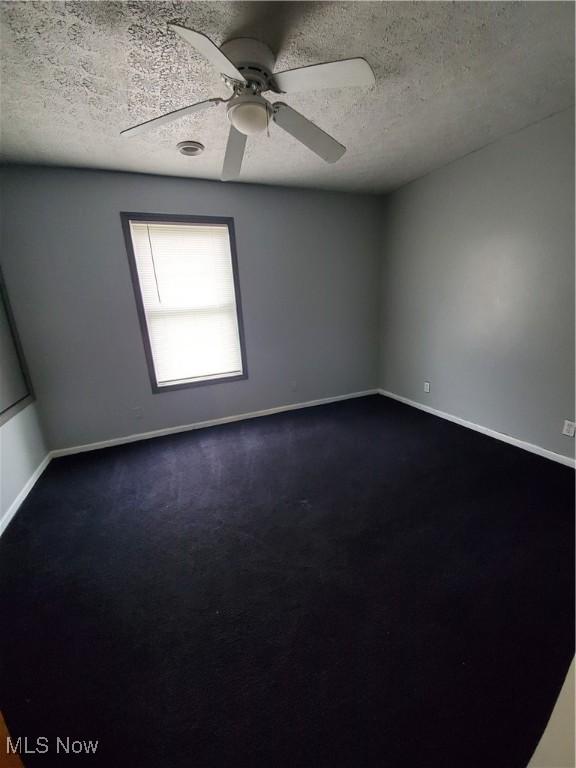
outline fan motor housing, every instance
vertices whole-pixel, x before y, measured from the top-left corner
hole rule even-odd
[[[275,56],[269,47],[260,41],[250,38],[235,38],[223,44],[220,49],[234,64],[248,82],[257,86],[259,90],[268,90],[275,62]]]

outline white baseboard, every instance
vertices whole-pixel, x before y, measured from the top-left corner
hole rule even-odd
[[[24,486],[0,520],[0,537],[37,481],[48,465],[52,457],[50,452],[48,453],[33,473]]]
[[[576,462],[573,458],[559,454],[539,446],[532,444],[511,436],[477,424],[456,416],[439,410],[388,391],[379,388],[378,393],[385,396],[439,417],[476,431],[504,442],[573,468],[576,466]]]
[[[298,403],[279,406],[257,411],[245,413],[199,422],[130,435],[103,441],[50,451],[52,458],[105,448],[148,439],[220,425],[233,422],[251,419],[283,412],[294,410],[377,394],[380,392],[377,388],[363,391]]]

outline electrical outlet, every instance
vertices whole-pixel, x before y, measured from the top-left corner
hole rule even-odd
[[[133,407],[132,410],[133,417],[138,420],[143,418],[143,411],[142,407]]]
[[[565,419],[562,434],[569,437],[574,437],[575,435],[576,423]]]
[[[430,382],[426,381],[424,383],[424,391],[425,393],[429,393],[430,391]]]

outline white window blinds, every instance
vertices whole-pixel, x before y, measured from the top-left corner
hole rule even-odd
[[[169,223],[130,221],[131,238],[157,386],[162,387],[241,375],[243,371],[229,230],[226,224]]]

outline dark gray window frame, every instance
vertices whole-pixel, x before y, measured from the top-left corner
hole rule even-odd
[[[243,319],[234,223],[234,219],[230,217],[203,216],[133,212],[120,212],[122,226],[130,270],[132,284],[140,326],[152,392],[156,394],[208,385],[221,384],[248,379]],[[175,223],[202,224],[223,224],[227,226],[229,235],[239,337],[243,373],[239,375],[209,378],[201,380],[158,386],[144,306],[130,229],[131,221],[142,221],[156,223]]]
[[[34,394],[28,369],[14,318],[1,268],[0,269],[0,303],[3,304],[16,353],[27,389],[27,394],[11,404],[0,412],[0,427],[6,423],[35,400]]]

